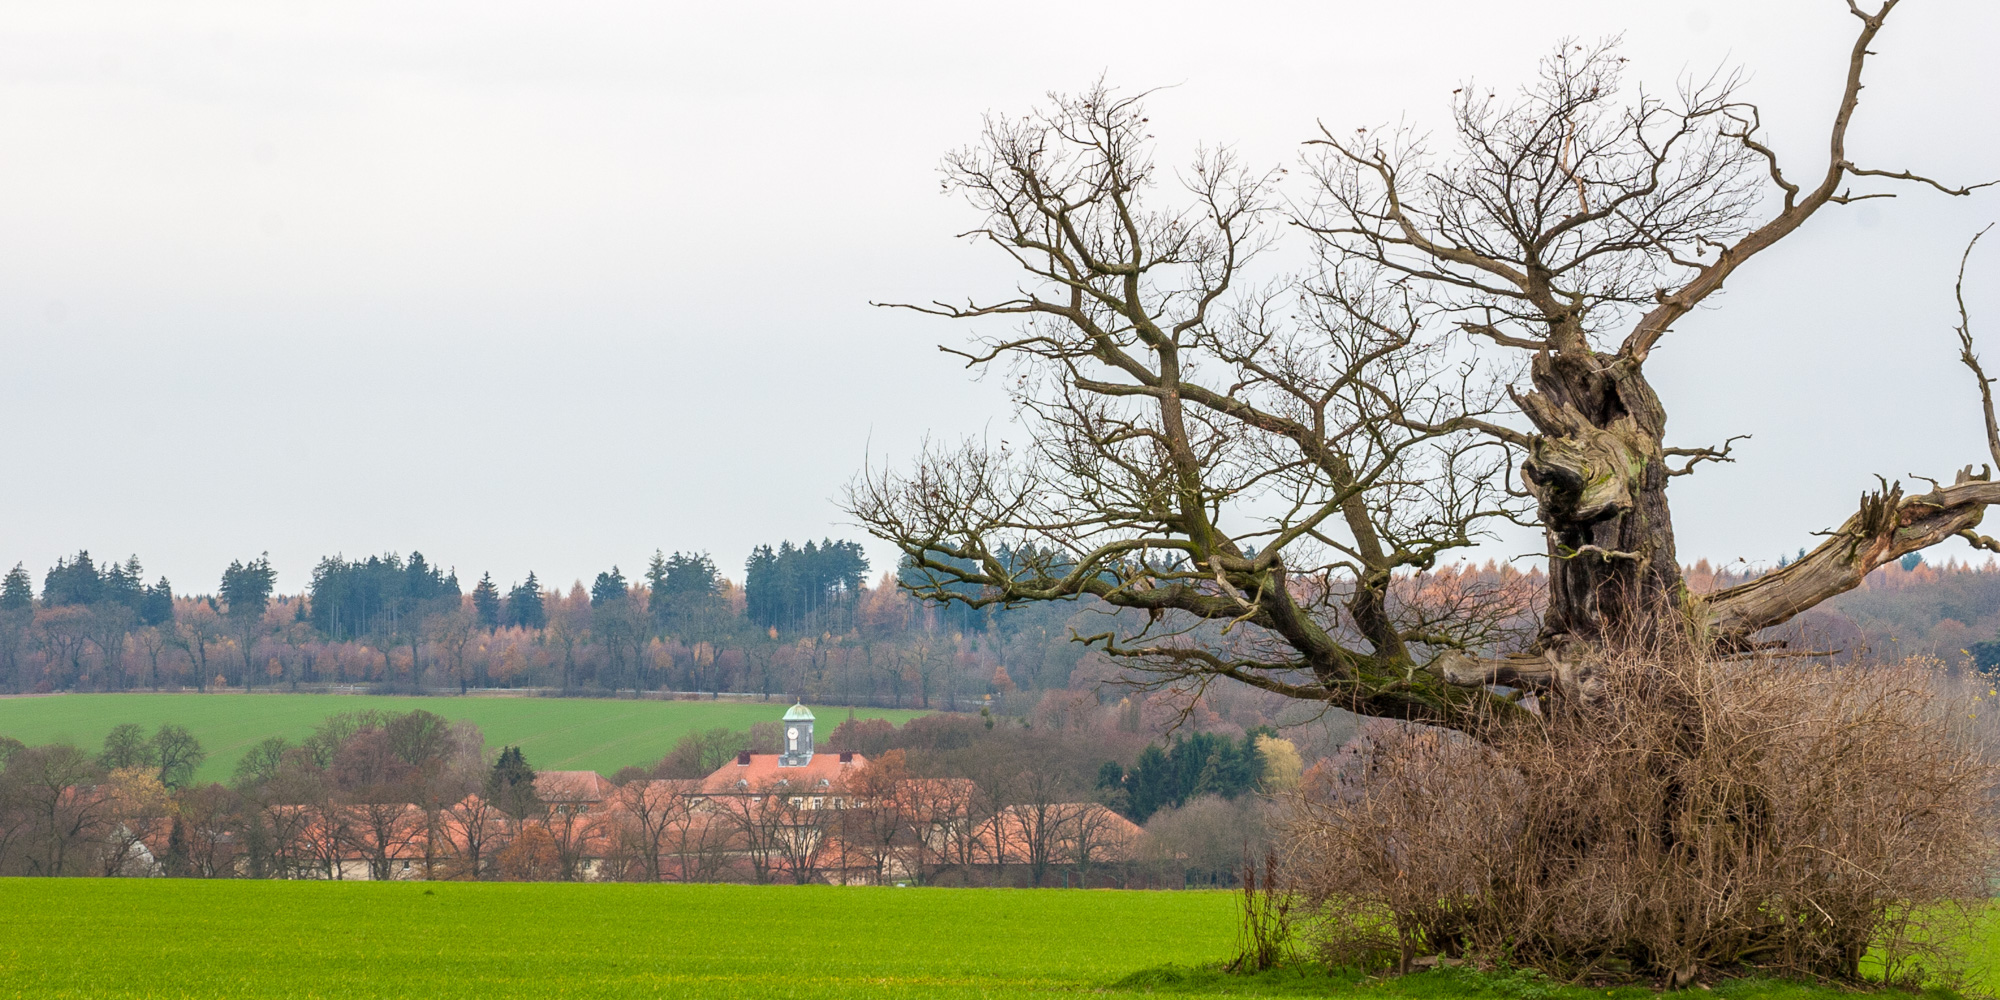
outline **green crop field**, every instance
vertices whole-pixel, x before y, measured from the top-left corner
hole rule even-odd
[[[405,712],[421,708],[453,720],[470,720],[481,728],[489,746],[518,745],[537,769],[597,770],[607,775],[624,766],[655,763],[684,733],[718,726],[742,730],[756,722],[779,719],[786,706],[778,702],[680,701],[495,697],[392,697],[304,694],[76,694],[0,698],[0,734],[33,745],[64,740],[94,750],[113,726],[130,721],[149,729],[170,721],[190,729],[210,756],[197,776],[200,781],[225,781],[250,745],[275,734],[297,741],[328,715],[349,711]],[[848,709],[816,707],[823,738],[847,715]],[[904,721],[923,712],[857,708],[856,715]]]
[[[1295,970],[1242,978],[1216,971],[1234,949],[1237,901],[1231,893],[688,885],[0,879],[0,1000],[259,998],[994,998],[1074,995],[1343,996],[1377,1000],[1839,1000],[1848,995],[1837,987],[1736,980],[1662,997],[1641,985],[1611,989],[1556,985],[1529,973],[1473,973],[1452,968],[1384,981]],[[1903,993],[1877,993],[1878,1000],[1913,1000]]]
[[[0,879],[0,998],[302,998],[715,997],[720,998],[1007,997],[1100,987],[1148,966],[1221,960],[1232,948],[1236,902],[1230,894],[1194,892],[1039,891],[691,885],[293,882],[263,881]]]

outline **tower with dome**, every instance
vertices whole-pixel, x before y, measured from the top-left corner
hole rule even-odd
[[[778,761],[780,767],[804,767],[809,765],[814,754],[813,731],[815,715],[801,703],[796,703],[783,715],[783,748]]]

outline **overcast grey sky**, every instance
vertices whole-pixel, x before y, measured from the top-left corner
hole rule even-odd
[[[289,592],[322,554],[420,550],[468,578],[573,580],[618,562],[631,574],[654,549],[708,549],[733,577],[752,544],[847,534],[832,499],[869,452],[903,458],[922,437],[1005,427],[1001,399],[933,349],[970,331],[867,307],[868,300],[955,297],[1011,278],[999,261],[951,239],[971,218],[936,190],[938,156],[975,136],[982,111],[1026,108],[1048,89],[1078,89],[1102,72],[1124,87],[1174,85],[1151,102],[1167,157],[1199,140],[1235,143],[1252,162],[1287,162],[1312,129],[1411,120],[1443,127],[1449,92],[1467,78],[1511,87],[1558,37],[1624,33],[1635,77],[1666,86],[1682,73],[1741,63],[1779,148],[1802,164],[1820,154],[1854,24],[1841,0],[1470,2],[864,4],[64,2],[10,3],[0,17],[0,393],[5,402],[0,558],[41,570],[81,546],[104,558],[135,552],[182,590],[212,590],[226,561],[268,549]],[[1733,280],[1718,309],[1681,324],[1651,365],[1672,417],[1670,443],[1700,444],[1747,432],[1741,463],[1677,482],[1673,497],[1683,557],[1770,559],[1845,518],[1874,473],[1939,475],[1985,454],[1972,384],[1953,356],[1950,275],[1966,237],[2000,215],[2000,193],[1959,200],[1908,189],[1900,198],[1830,211]],[[1978,0],[1907,0],[1882,35],[1850,149],[1861,164],[1967,181],[2000,176],[1994,57],[2000,5]],[[1973,267],[1989,353],[2000,359],[2000,245]]]

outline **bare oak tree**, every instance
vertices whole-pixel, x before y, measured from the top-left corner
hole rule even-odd
[[[1646,361],[1674,324],[1719,291],[1737,269],[1829,207],[1893,194],[1863,184],[1916,184],[1953,196],[1971,193],[1908,171],[1856,166],[1846,147],[1871,47],[1897,0],[1870,12],[1848,4],[1859,25],[1822,160],[1800,169],[1780,161],[1733,74],[1686,82],[1669,97],[1623,84],[1616,46],[1562,43],[1531,83],[1509,98],[1469,84],[1456,95],[1450,132],[1437,142],[1411,129],[1322,131],[1306,144],[1307,198],[1280,199],[1281,170],[1252,171],[1227,149],[1207,149],[1171,178],[1154,165],[1143,102],[1099,86],[1027,117],[990,115],[979,143],[946,158],[944,185],[985,217],[970,234],[1011,257],[1020,281],[1009,299],[900,306],[955,319],[1014,317],[1017,331],[953,353],[1006,379],[1029,442],[928,447],[910,472],[870,469],[848,491],[847,510],[906,556],[922,596],[977,605],[1091,598],[1130,614],[1087,640],[1165,685],[1200,686],[1220,677],[1369,714],[1461,726],[1529,690],[1586,691],[1590,651],[1679,634],[1727,655],[1767,647],[1759,633],[1850,587],[1879,565],[1956,535],[2000,549],[1972,532],[2000,485],[1969,469],[1917,496],[1886,484],[1804,559],[1737,588],[1692,594],[1681,579],[1667,490],[1671,479],[1732,458],[1730,444],[1668,444],[1665,407],[1647,378]],[[1550,577],[1544,610],[1499,592],[1432,603],[1404,583],[1510,521],[1543,529]],[[1304,273],[1261,277],[1259,262],[1288,222],[1317,252]]]

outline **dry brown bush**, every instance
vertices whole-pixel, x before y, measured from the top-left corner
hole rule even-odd
[[[1847,980],[1860,978],[1864,953],[1885,956],[1887,978],[1933,975],[1950,968],[1951,923],[1985,898],[1995,856],[1989,805],[1997,770],[1975,734],[1973,691],[1937,680],[1936,664],[1915,661],[1883,666],[1806,665],[1797,660],[1715,661],[1685,657],[1596,664],[1599,694],[1588,703],[1545,707],[1542,717],[1495,723],[1478,738],[1414,727],[1381,729],[1344,767],[1320,769],[1293,800],[1287,861],[1329,960],[1339,965],[1409,968],[1414,957],[1436,954],[1531,966],[1563,977],[1626,970],[1674,985],[1752,967],[1780,974]]]

